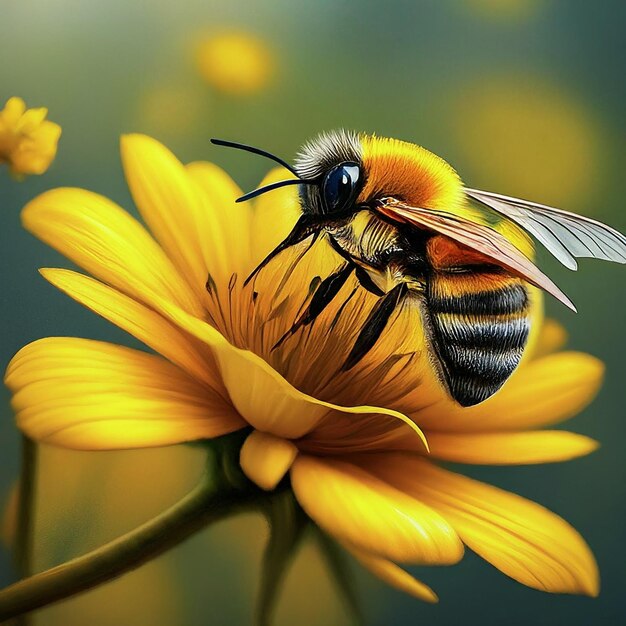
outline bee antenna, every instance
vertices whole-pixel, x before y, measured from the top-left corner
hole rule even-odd
[[[319,181],[315,180],[301,179],[289,179],[272,183],[252,191],[240,197],[236,201],[237,203],[244,202],[265,193],[284,186],[304,184],[318,185]]]
[[[233,148],[253,153],[270,159],[283,166],[293,174],[298,177],[298,174],[292,166],[282,159],[264,150],[248,145],[221,139],[211,138],[211,143],[215,145]]]

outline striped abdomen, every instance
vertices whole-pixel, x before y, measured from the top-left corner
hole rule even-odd
[[[463,406],[472,406],[485,400],[498,391],[519,364],[529,333],[529,297],[525,282],[496,267],[482,264],[442,267],[441,261],[438,268],[434,268],[428,281],[425,296],[430,324],[431,341],[439,362],[441,373],[452,397]]]

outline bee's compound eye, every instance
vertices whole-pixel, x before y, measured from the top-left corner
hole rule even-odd
[[[337,212],[346,208],[355,197],[358,190],[361,174],[359,164],[351,162],[346,162],[336,166],[327,173],[323,185],[323,193],[325,206],[327,213]]]

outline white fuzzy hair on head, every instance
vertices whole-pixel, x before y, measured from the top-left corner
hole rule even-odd
[[[360,163],[362,158],[362,148],[358,133],[341,129],[322,133],[317,137],[305,143],[296,157],[295,162],[295,168],[299,176],[305,179],[313,179],[320,176],[333,166],[342,162],[353,162]]]

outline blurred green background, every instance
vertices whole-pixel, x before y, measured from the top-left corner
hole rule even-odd
[[[48,106],[50,119],[63,126],[58,156],[49,173],[18,184],[0,167],[1,340],[1,366],[25,343],[47,335],[85,336],[133,345],[127,336],[59,294],[36,273],[40,266],[67,266],[67,262],[20,228],[19,209],[40,191],[61,185],[80,186],[105,194],[132,210],[119,162],[118,139],[123,132],[147,132],[165,143],[184,161],[209,158],[227,169],[245,190],[253,187],[269,165],[264,160],[210,146],[210,136],[242,140],[291,158],[304,140],[322,130],[343,126],[418,142],[450,161],[470,186],[526,197],[597,217],[626,232],[623,199],[626,195],[624,102],[626,98],[624,71],[626,2],[614,0],[599,3],[574,0],[289,1],[221,0],[142,1],[46,0],[3,0],[0,15],[0,104],[17,94],[31,106]],[[424,605],[358,572],[360,593],[371,625],[626,624],[623,590],[626,534],[624,367],[624,274],[620,266],[583,261],[577,276],[547,258],[544,266],[579,306],[578,316],[548,301],[549,314],[563,322],[570,334],[569,346],[595,354],[608,364],[606,382],[596,402],[567,426],[601,440],[602,448],[592,456],[566,464],[513,468],[471,468],[468,473],[536,500],[565,517],[585,536],[599,560],[603,586],[599,599],[548,595],[519,586],[469,553],[459,566],[415,570],[441,595],[439,606]],[[39,624],[217,625],[250,623],[265,530],[260,520],[250,517],[218,525],[124,579],[37,614]],[[162,450],[116,453],[83,453],[43,449],[36,566],[45,567],[86,550],[129,529],[179,498],[200,474],[203,460],[197,449],[179,447]],[[277,624],[343,624],[349,621],[312,547],[301,552],[278,609]],[[265,51],[261,69],[268,75],[246,93],[199,69],[198,44],[233,29],[251,35]],[[19,444],[6,389],[0,389],[0,501],[7,498],[19,472]],[[0,582],[7,585],[14,577],[7,549],[0,549]]]

